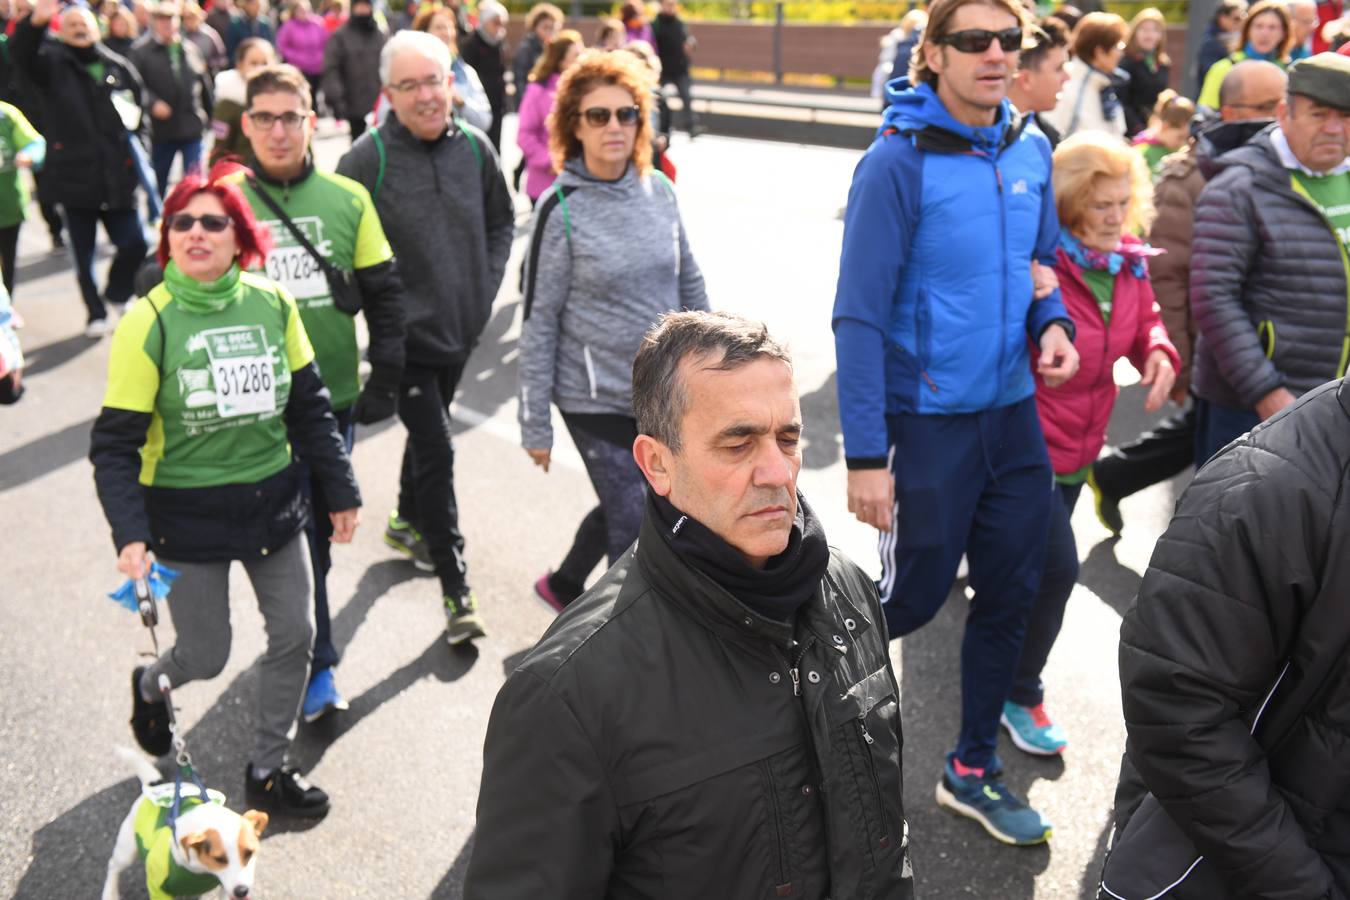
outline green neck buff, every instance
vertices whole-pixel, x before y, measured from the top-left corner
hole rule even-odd
[[[216,313],[239,301],[243,295],[243,288],[240,279],[240,269],[237,263],[233,264],[227,272],[218,279],[208,282],[199,281],[183,273],[172,259],[164,271],[164,282],[171,296],[186,310],[199,314]]]

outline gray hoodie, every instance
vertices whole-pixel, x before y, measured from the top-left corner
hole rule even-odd
[[[631,398],[632,363],[644,334],[663,313],[680,309],[705,310],[709,308],[703,277],[691,253],[671,184],[659,175],[639,176],[631,165],[621,178],[611,183],[589,175],[580,159],[569,161],[555,184],[568,193],[560,203],[553,188],[541,196],[532,230],[523,326],[519,344],[520,419],[523,445],[531,449],[551,449],[550,399],[564,412],[632,415]],[[542,231],[538,219],[547,210]]]

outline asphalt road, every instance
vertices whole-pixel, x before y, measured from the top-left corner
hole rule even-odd
[[[551,615],[529,590],[534,578],[560,560],[593,495],[574,450],[561,446],[547,476],[532,466],[519,446],[514,397],[518,294],[510,274],[457,397],[457,482],[470,571],[491,635],[470,649],[452,650],[443,641],[437,585],[385,550],[379,532],[396,496],[401,427],[361,429],[354,459],[367,504],[356,542],[338,550],[330,584],[336,641],[346,654],[337,679],[353,707],[334,722],[301,728],[294,757],[335,799],[331,815],[311,826],[277,823],[267,834],[259,864],[258,897],[458,898],[472,841],[483,728],[502,679],[544,630]],[[98,896],[117,827],[137,795],[136,782],[113,755],[113,745],[129,745],[127,674],[151,645],[138,620],[105,597],[120,581],[85,455],[103,389],[108,344],[82,338],[83,311],[65,255],[50,255],[41,222],[30,222],[22,236],[17,304],[27,319],[28,394],[19,406],[0,408],[0,509],[5,531],[0,662],[0,896],[60,900]],[[1174,502],[1177,485],[1160,485],[1125,502],[1126,536],[1111,542],[1084,501],[1074,519],[1084,566],[1047,674],[1049,708],[1071,734],[1063,759],[1032,759],[1003,743],[1007,780],[1053,820],[1051,843],[1031,850],[998,846],[974,824],[937,810],[932,791],[957,726],[958,650],[964,601],[959,584],[938,620],[892,649],[902,681],[907,811],[922,898],[1074,898],[1091,896],[1100,864],[1123,736],[1115,663],[1118,626]],[[682,211],[714,305],[761,318],[793,346],[807,429],[802,485],[834,542],[875,573],[875,536],[847,516],[829,321],[842,227],[840,216],[856,152],[704,136],[675,146]],[[241,803],[263,634],[247,580],[235,567],[233,656],[221,677],[176,691],[193,756],[209,784]],[[1129,437],[1145,426],[1140,389],[1126,386],[1121,395],[1111,435]],[[320,141],[320,164],[332,165],[347,143],[338,135]],[[121,880],[125,897],[145,897],[139,866]]]

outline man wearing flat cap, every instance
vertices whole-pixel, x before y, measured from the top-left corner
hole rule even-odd
[[[1193,381],[1197,402],[1197,465],[1201,465],[1228,443],[1294,402],[1297,397],[1324,383],[1344,376],[1350,359],[1350,318],[1348,314],[1350,271],[1350,57],[1323,52],[1289,67],[1288,94],[1276,110],[1277,122],[1244,145],[1210,162],[1209,181],[1197,205],[1191,275],[1193,313],[1199,329]]]

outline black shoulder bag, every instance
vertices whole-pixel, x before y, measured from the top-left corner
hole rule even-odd
[[[349,315],[355,316],[362,308],[362,300],[359,287],[354,274],[331,264],[316,249],[280,206],[261,186],[254,177],[249,177],[247,181],[252,189],[281,221],[298,242],[314,259],[326,278],[335,308]]]

